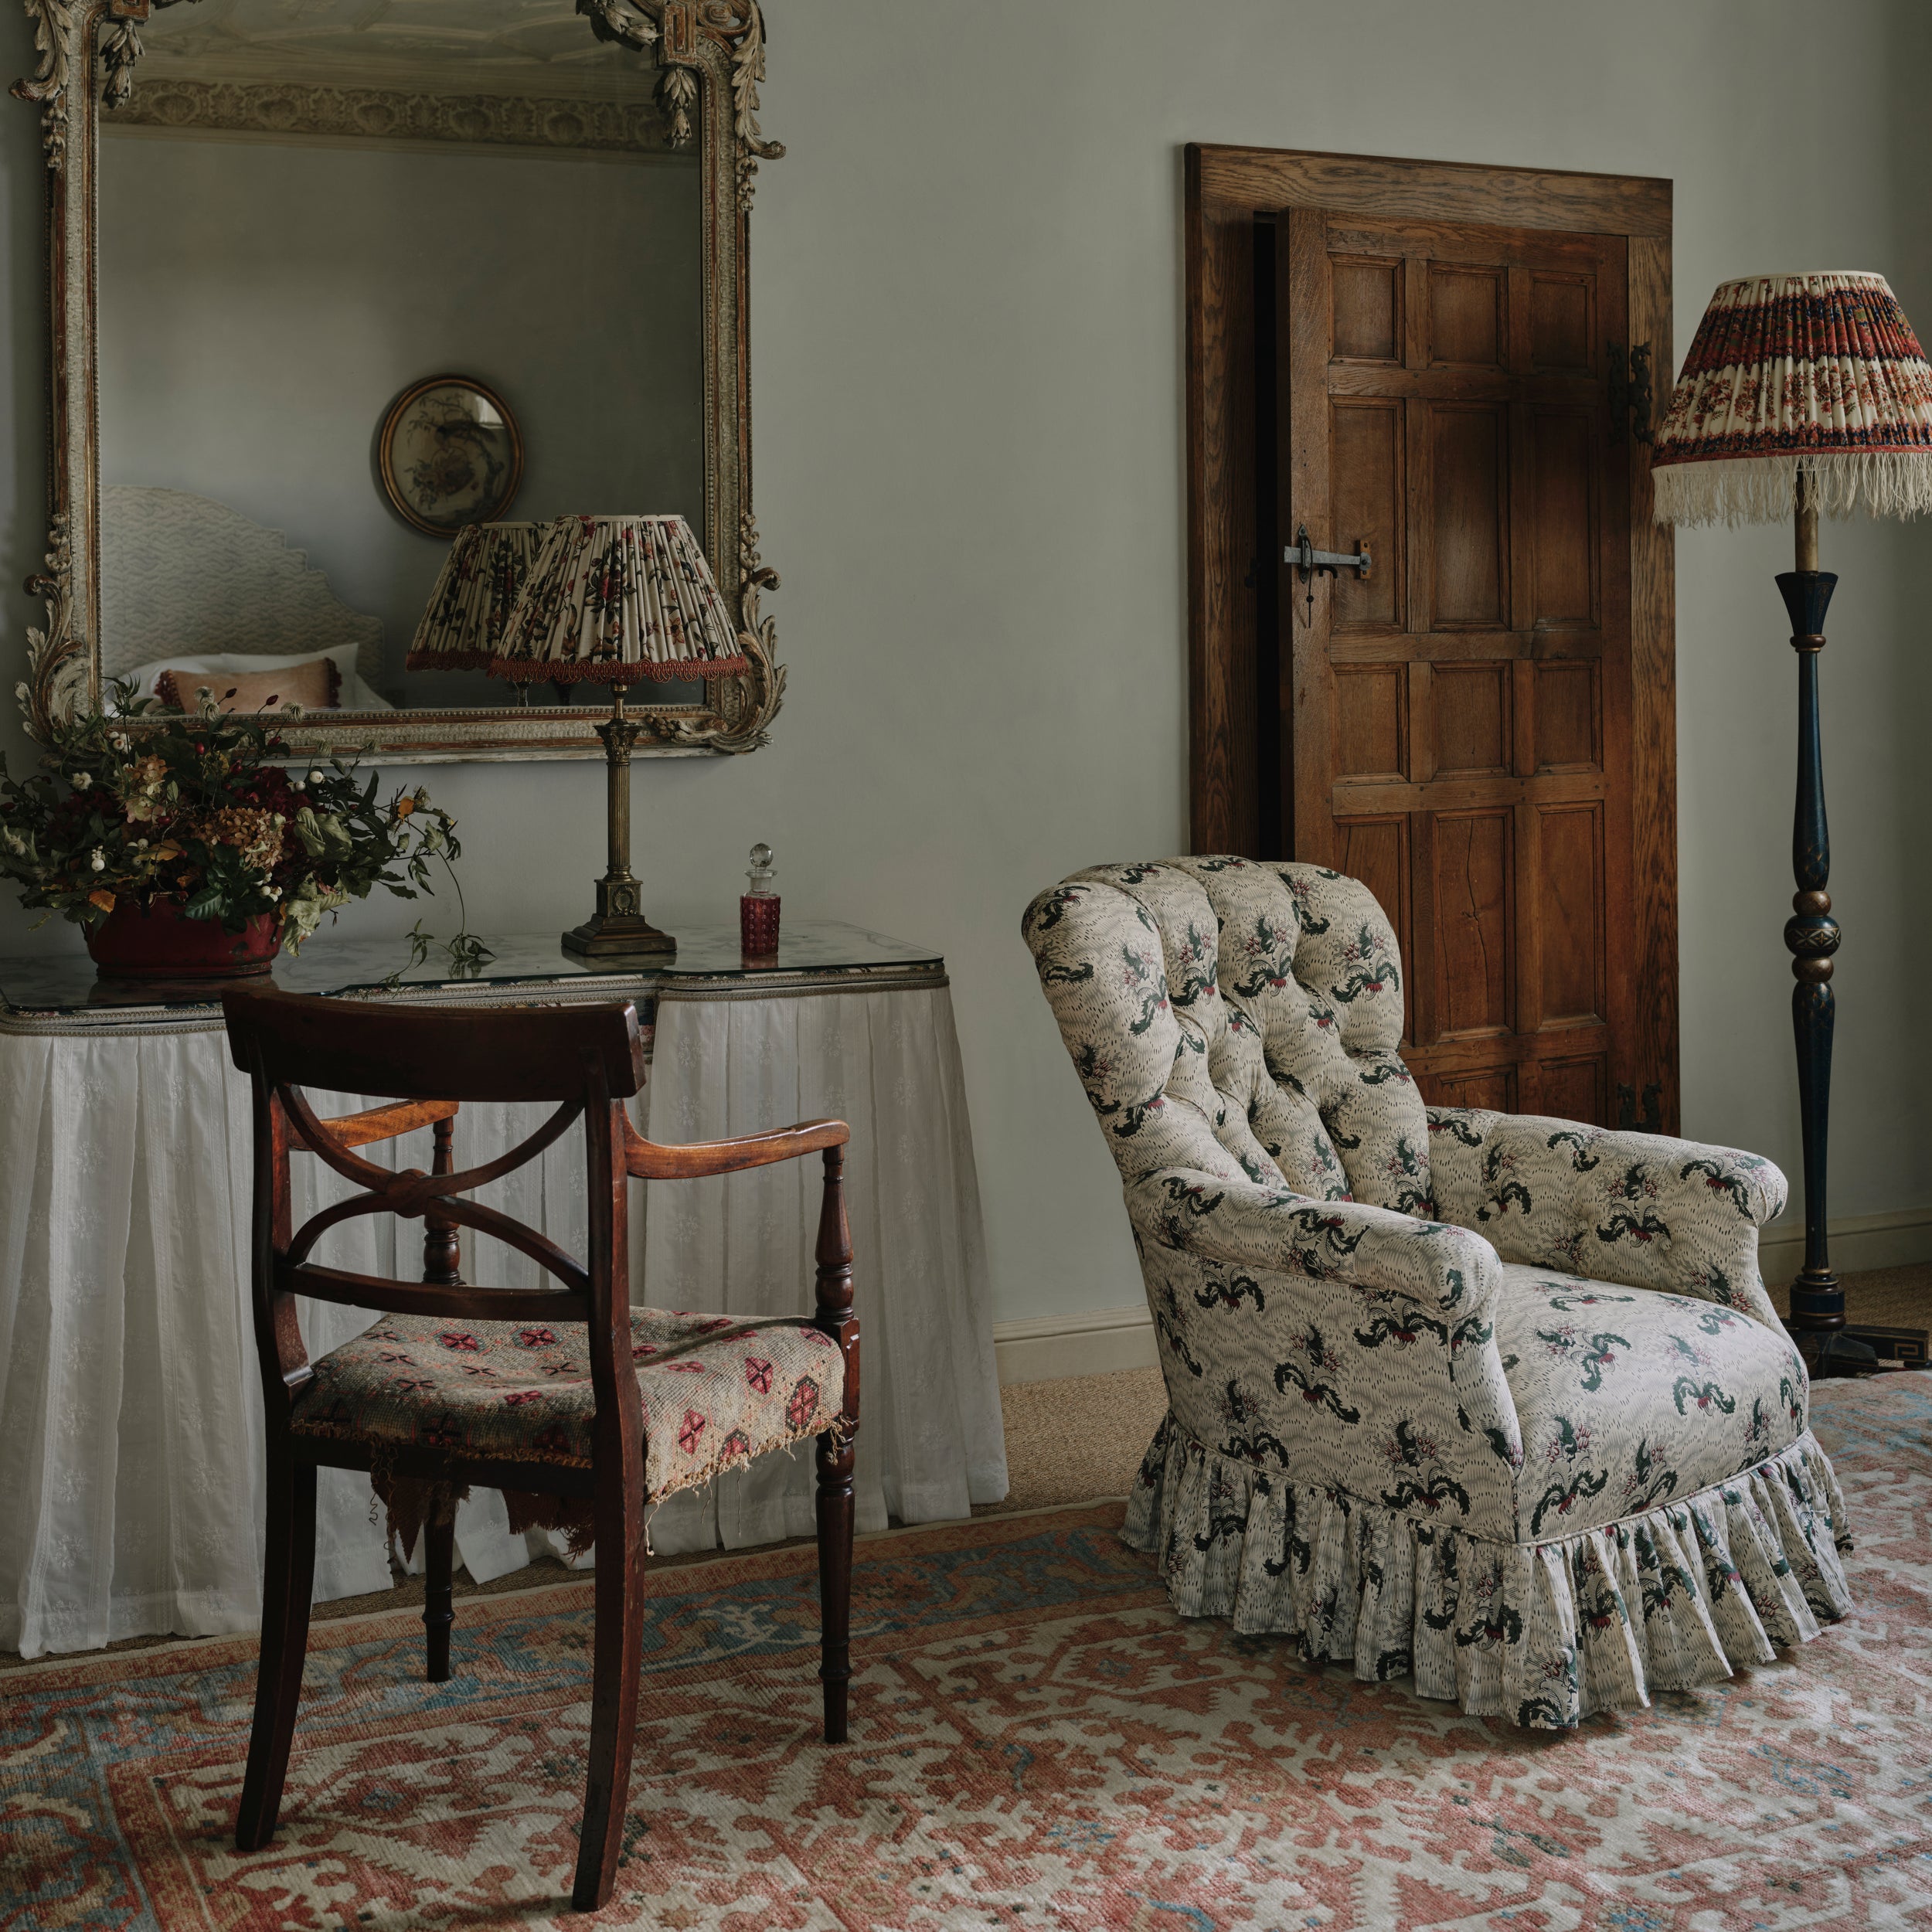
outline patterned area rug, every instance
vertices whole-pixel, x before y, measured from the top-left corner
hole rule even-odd
[[[250,1645],[230,1639],[21,1668],[0,1679],[0,1927],[180,1932],[607,1925],[676,1929],[1052,1927],[1057,1932],[1195,1932],[1503,1927],[1543,1932],[1852,1932],[1932,1921],[1932,1376],[1895,1376],[1820,1391],[1816,1418],[1853,1506],[1858,1614],[1780,1664],[1563,1734],[1528,1733],[1294,1662],[1281,1645],[1174,1616],[1147,1564],[1113,1536],[1117,1505],[988,1520],[868,1541],[858,1564],[852,1744],[816,1742],[815,1614],[809,1552],[787,1551],[658,1573],[624,1861],[613,1904],[594,1920],[567,1913],[587,1707],[588,1585],[472,1600],[458,1618],[456,1681],[434,1690],[420,1682],[420,1628],[406,1611],[316,1626],[278,1842],[249,1857],[231,1849],[253,1672]]]

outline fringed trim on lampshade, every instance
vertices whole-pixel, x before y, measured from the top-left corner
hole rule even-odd
[[[491,675],[517,684],[553,682],[561,685],[583,682],[631,686],[648,679],[656,682],[700,682],[708,678],[744,672],[750,660],[741,653],[729,659],[570,661],[552,664],[524,659],[490,658],[485,665]]]
[[[1794,512],[1798,463],[1754,457],[1678,462],[1653,470],[1655,515],[1659,522],[1689,526],[1720,523],[1733,526],[1787,521]],[[1932,454],[1869,451],[1810,457],[1801,464],[1810,481],[1810,499],[1828,518],[1845,519],[1860,509],[1873,515],[1902,518],[1932,512]]]
[[[1932,511],[1932,368],[1883,277],[1866,273],[1832,272],[1742,278],[1719,286],[1701,321],[1651,454],[1655,514],[1660,522],[1736,523],[1783,520],[1794,512],[1798,471],[1813,481],[1816,504],[1827,515],[1845,516],[1858,509],[1899,517]]]

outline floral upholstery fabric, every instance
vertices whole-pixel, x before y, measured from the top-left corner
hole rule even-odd
[[[1784,1209],[1788,1190],[1781,1173],[1757,1155],[1642,1133],[1611,1132],[1560,1120],[1433,1107],[1428,1110],[1432,1175],[1437,1213],[1482,1232],[1505,1260],[1658,1289],[1736,1308],[1774,1328],[1778,1325],[1758,1271],[1757,1230]]]
[[[1723,1482],[1791,1447],[1805,1430],[1807,1389],[1804,1364],[1784,1332],[1706,1301],[1519,1266],[1507,1266],[1495,1305],[1495,1335],[1519,1421],[1522,1457],[1515,1478],[1515,1537],[1526,1543],[1599,1526]]]
[[[1307,1656],[1347,1658],[1365,1678],[1415,1674],[1419,1691],[1529,1725],[1565,1726],[1597,1707],[1645,1702],[1650,1689],[1706,1682],[1847,1613],[1843,1499],[1808,1425],[1808,1386],[1759,1278],[1757,1233],[1785,1198],[1777,1169],[1747,1154],[1564,1123],[1423,1106],[1400,1058],[1401,964],[1392,931],[1363,886],[1313,867],[1199,858],[1084,871],[1034,901],[1023,927],[1073,1060],[1121,1170],[1171,1400],[1123,1532],[1159,1556],[1177,1608],[1293,1637]]]
[[[1429,1144],[1423,1104],[1397,1052],[1403,1019],[1403,981],[1393,929],[1372,897],[1359,883],[1308,865],[1264,866],[1234,857],[1093,868],[1035,900],[1025,927],[1068,1046],[1126,1180],[1167,1167],[1197,1167],[1217,1179],[1286,1184],[1298,1194],[1420,1211],[1427,1206]]]
[[[425,1446],[471,1457],[533,1461],[574,1468],[590,1467],[594,1399],[583,1323],[456,1321],[386,1316],[361,1335],[315,1361],[312,1379],[295,1393],[292,1432],[388,1447]],[[844,1359],[832,1338],[795,1317],[757,1320],[633,1308],[631,1345],[645,1420],[645,1493],[650,1501],[702,1483],[721,1470],[832,1427],[844,1405]]]

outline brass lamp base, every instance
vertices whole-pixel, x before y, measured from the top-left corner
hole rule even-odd
[[[629,869],[630,815],[629,770],[631,749],[641,727],[625,713],[624,685],[614,685],[612,716],[595,728],[606,747],[607,777],[607,862],[606,875],[596,883],[596,910],[591,919],[562,935],[563,950],[573,956],[605,964],[661,961],[675,955],[676,939],[653,926],[639,910],[640,886]]]
[[[563,950],[573,956],[601,963],[668,960],[675,955],[677,943],[675,937],[655,927],[641,914],[607,917],[600,913],[562,935]]]

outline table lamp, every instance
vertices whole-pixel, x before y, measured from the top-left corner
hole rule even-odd
[[[1776,578],[1791,620],[1799,670],[1798,768],[1792,859],[1797,889],[1784,934],[1797,981],[1792,1002],[1799,1080],[1805,1201],[1805,1261],[1792,1287],[1791,1327],[1802,1345],[1813,1345],[1817,1372],[1855,1373],[1874,1366],[1877,1353],[1845,1324],[1843,1291],[1829,1264],[1826,1221],[1828,1095],[1835,1001],[1830,982],[1841,930],[1830,915],[1828,838],[1822,783],[1818,673],[1823,624],[1837,576],[1818,570],[1818,512],[1906,516],[1932,509],[1932,369],[1885,279],[1873,273],[1825,272],[1745,277],[1717,287],[1692,342],[1651,456],[1656,517],[1665,523],[1794,522],[1795,569]]]
[[[495,661],[505,624],[522,590],[538,546],[542,526],[529,522],[468,525],[457,532],[405,660],[406,670],[486,669]]]
[[[612,715],[596,729],[605,747],[607,769],[607,867],[596,886],[596,910],[590,920],[563,935],[563,947],[573,955],[605,964],[674,954],[676,940],[653,926],[640,910],[639,885],[629,869],[631,750],[642,726],[625,713],[625,692],[640,681],[705,678],[744,672],[750,665],[696,536],[682,516],[566,516],[546,527],[518,604],[508,618],[488,671],[520,685],[540,680],[607,684],[613,692]]]

